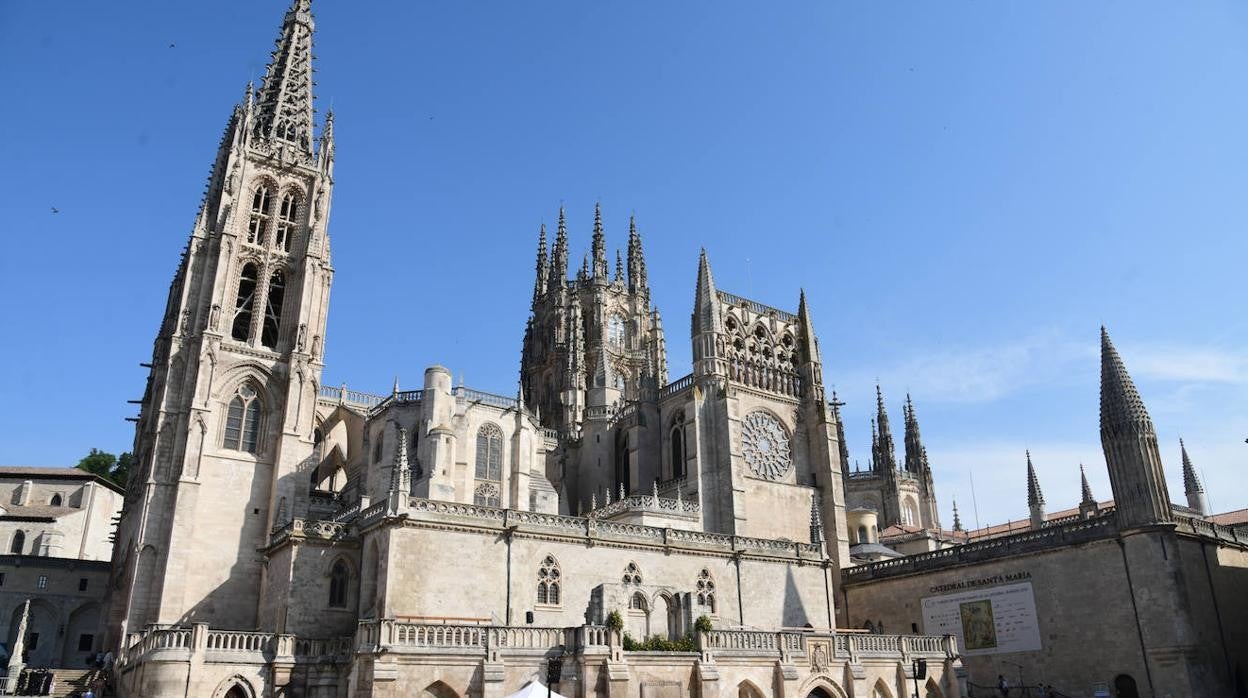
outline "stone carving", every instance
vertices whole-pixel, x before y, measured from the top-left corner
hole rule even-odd
[[[771,480],[777,480],[788,472],[792,465],[789,438],[783,426],[776,417],[767,412],[761,410],[752,412],[745,418],[742,433],[742,448],[748,465],[757,477]]]

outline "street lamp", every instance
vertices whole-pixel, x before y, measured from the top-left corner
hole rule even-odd
[[[914,698],[921,698],[919,690],[919,681],[926,678],[927,670],[927,660],[923,658],[919,658],[912,661],[912,672],[914,679],[915,690],[914,694]]]

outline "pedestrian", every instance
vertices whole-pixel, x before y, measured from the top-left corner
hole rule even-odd
[[[1037,687],[1037,692],[1038,698],[1049,698],[1050,692],[1048,688],[1043,683],[1039,683]]]
[[[104,654],[103,661],[103,669],[111,671],[114,658],[113,654],[110,649]]]
[[[1006,678],[1002,674],[998,674],[998,688],[1002,697],[1009,696],[1010,690],[1009,684]]]

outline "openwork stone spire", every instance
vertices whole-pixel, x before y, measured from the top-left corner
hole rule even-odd
[[[958,532],[962,532],[964,529],[961,521],[958,507],[955,498],[953,501],[953,531]]]
[[[1206,492],[1198,477],[1193,465],[1189,457],[1182,439],[1180,439],[1181,453],[1185,492],[1189,507],[1203,516],[1209,514]]]
[[[607,280],[609,275],[605,244],[605,236],[602,221],[600,203],[596,203],[592,245],[592,278]]]
[[[551,267],[548,277],[548,285],[558,284],[562,286],[567,279],[569,254],[565,210],[561,204],[559,211],[556,238],[551,258]]]
[[[1153,425],[1144,404],[1106,330],[1101,327],[1101,438],[1114,495],[1116,515],[1120,526],[1126,528],[1170,522],[1173,516],[1162,464]]]
[[[549,269],[549,264],[547,256],[547,246],[546,229],[544,223],[540,227],[536,263],[536,277],[533,298],[534,304],[546,292]]]
[[[257,99],[255,132],[260,137],[294,144],[309,155],[312,151],[313,117],[312,42],[314,23],[310,8],[310,0],[294,0],[284,19],[280,34]]]
[[[916,475],[922,475],[925,471],[925,450],[922,443],[919,427],[910,395],[907,393],[905,405],[903,409],[904,421],[905,470]]]
[[[627,259],[627,272],[629,291],[635,293],[645,291],[648,285],[647,275],[641,236],[637,228],[635,215],[631,215],[629,222],[629,237]]]
[[[891,432],[880,386],[877,383],[877,414],[876,418],[878,434],[876,451],[873,455],[877,471],[887,474],[895,472],[897,468],[896,463],[894,442]]]

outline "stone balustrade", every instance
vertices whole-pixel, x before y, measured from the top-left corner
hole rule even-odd
[[[297,638],[293,635],[250,631],[210,630],[206,623],[196,623],[189,627],[151,627],[146,630],[129,634],[116,660],[119,671],[142,660],[159,656],[171,660],[192,661],[205,658],[210,654],[218,660],[244,664],[265,664],[279,657],[291,662],[312,662],[328,657],[346,659],[354,645],[354,638]]]
[[[779,320],[790,323],[795,322],[799,319],[791,313],[768,306],[758,302],[740,297],[725,291],[717,291],[718,299],[727,304],[745,308],[758,315],[770,316],[774,315]]]
[[[659,399],[662,400],[689,389],[693,384],[693,375],[689,374],[674,381],[663,387],[659,392]]]
[[[635,512],[649,512],[679,516],[686,518],[698,518],[701,511],[700,503],[693,501],[686,501],[682,499],[670,499],[648,495],[631,495],[605,505],[588,513],[590,518],[607,519],[622,513]]]
[[[971,562],[976,562],[1050,548],[1108,538],[1118,534],[1115,516],[1105,515],[983,540],[949,548],[846,568],[841,571],[843,580],[850,583],[909,574]]]

